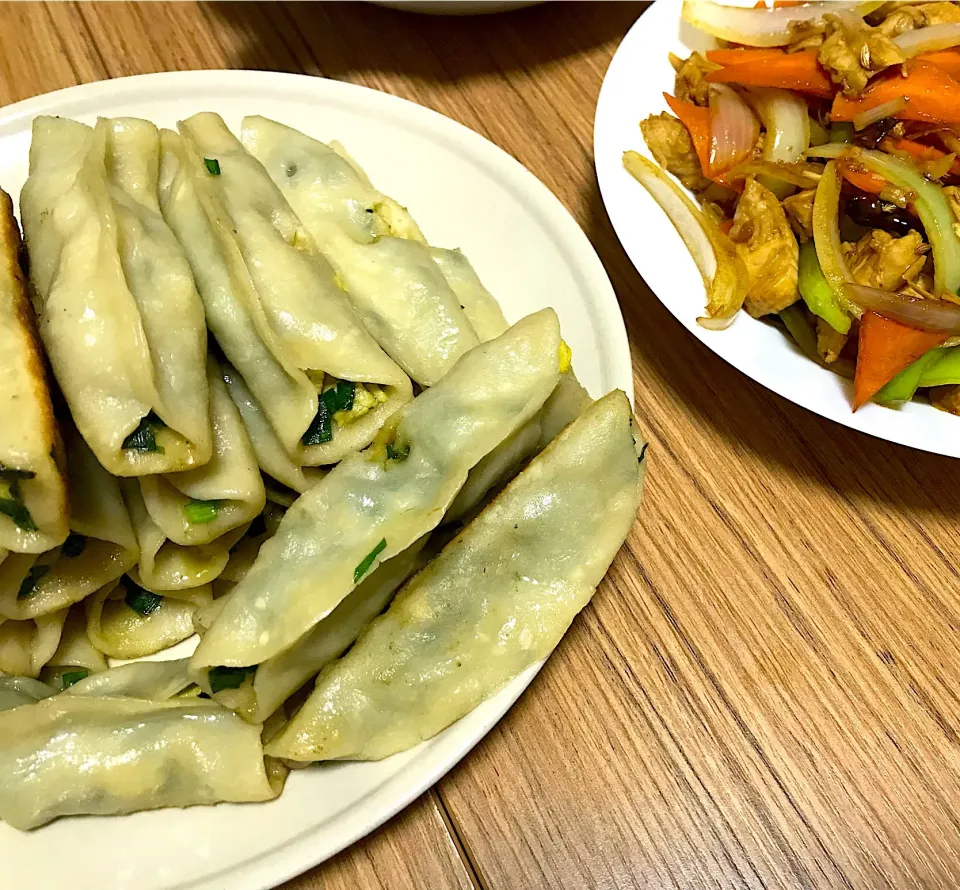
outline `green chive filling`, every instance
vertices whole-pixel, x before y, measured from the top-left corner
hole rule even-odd
[[[206,524],[216,519],[221,504],[217,501],[192,500],[186,504],[182,508],[185,517],[190,524]]]
[[[226,689],[236,689],[240,687],[248,675],[252,674],[256,669],[256,665],[238,668],[221,666],[210,669],[208,673],[209,684],[212,692],[216,693]]]
[[[20,486],[21,481],[34,478],[36,473],[30,471],[4,467],[0,464],[0,514],[8,516],[20,530],[28,532],[38,531],[38,528],[29,511],[24,504]]]
[[[79,556],[84,552],[86,545],[86,537],[77,533],[71,532],[61,547],[61,555],[70,558],[75,558]]]
[[[61,678],[62,684],[62,688],[66,689],[89,676],[89,670],[85,669],[79,669],[74,671],[70,671],[63,673]]]
[[[164,453],[164,448],[156,443],[156,432],[166,426],[164,422],[151,410],[146,416],[142,418],[137,428],[125,438],[122,444],[123,449],[137,451],[145,453]]]
[[[354,582],[358,583],[362,577],[366,574],[378,556],[386,547],[387,542],[384,537],[374,548],[361,562],[355,569],[354,574]]]
[[[399,462],[406,460],[409,456],[410,452],[410,445],[398,446],[388,443],[386,446],[386,453],[387,459]]]
[[[163,601],[163,597],[145,589],[130,579],[125,577],[122,582],[126,589],[124,600],[127,606],[142,617],[146,618],[160,608]]]
[[[218,177],[221,173],[219,162],[217,159],[204,158],[204,163],[209,173]]]
[[[318,411],[301,441],[306,446],[322,444],[332,441],[333,436],[333,415],[339,411],[348,411],[352,409],[356,390],[356,384],[350,381],[344,381],[340,380],[332,387],[321,393],[318,398]]]
[[[17,598],[19,600],[26,599],[34,593],[36,586],[41,578],[49,571],[49,566],[45,565],[34,565],[30,569],[19,587]]]

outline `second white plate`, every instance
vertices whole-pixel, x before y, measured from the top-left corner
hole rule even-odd
[[[674,90],[674,72],[667,58],[670,51],[684,58],[693,50],[709,48],[713,41],[680,22],[681,3],[658,0],[637,21],[621,43],[607,71],[599,97],[594,130],[595,161],[602,198],[620,240],[632,262],[658,299],[694,336],[736,368],[774,392],[814,412],[846,426],[897,443],[953,457],[960,457],[960,419],[916,401],[894,410],[871,403],[853,413],[850,383],[806,358],[780,331],[741,312],[727,331],[709,331],[696,323],[705,303],[703,283],[684,244],[658,205],[622,166],[622,153],[630,148],[649,156],[638,128],[640,119],[668,110],[662,94]]]
[[[0,184],[16,198],[26,177],[31,121],[38,114],[58,114],[93,123],[97,116],[141,116],[167,127],[200,110],[218,111],[236,131],[244,114],[264,114],[324,140],[339,139],[382,189],[409,208],[432,244],[463,248],[511,321],[547,305],[556,308],[580,378],[594,397],[618,386],[632,396],[630,355],[620,312],[606,273],[584,234],[559,202],[532,174],[486,139],[441,115],[393,96],[334,81],[287,74],[233,71],[210,71],[148,75],[77,87],[22,102],[0,111]],[[253,890],[272,887],[318,863],[378,826],[441,777],[490,729],[531,681],[535,667],[445,732],[414,749],[381,762],[329,764],[292,773],[283,796],[271,803],[157,811],[113,818],[95,817],[65,819],[26,835],[0,823],[0,868],[3,887],[69,887],[73,890]]]

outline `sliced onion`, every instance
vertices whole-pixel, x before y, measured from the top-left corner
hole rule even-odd
[[[766,131],[762,155],[764,161],[788,164],[800,160],[810,144],[811,138],[810,118],[805,100],[798,95],[786,90],[774,88],[755,88],[746,92],[747,99],[759,116]],[[765,177],[761,183],[782,200],[792,193],[793,189],[782,181],[770,181]]]
[[[814,243],[821,269],[841,307],[858,319],[861,313],[857,305],[852,304],[844,288],[854,279],[843,254],[839,228],[839,207],[841,187],[841,178],[835,161],[831,160],[824,170],[814,199],[813,222]]]
[[[839,157],[849,151],[850,147],[847,143],[828,143],[823,145],[813,146],[803,153],[806,158],[823,158],[827,159]]]
[[[908,101],[907,97],[901,96],[857,114],[853,119],[853,126],[856,131],[860,131],[881,120],[893,117],[907,107]]]
[[[730,238],[721,231],[718,225],[701,211],[658,165],[634,151],[626,151],[623,156],[624,167],[648,192],[665,212],[681,237],[692,256],[703,279],[707,294],[707,317],[696,319],[702,326],[712,329],[720,329],[728,326],[742,306],[749,284],[747,271]]]
[[[849,283],[845,288],[848,299],[865,311],[869,311],[912,327],[930,331],[956,334],[960,334],[960,306],[946,301],[918,298],[870,287]]]
[[[939,51],[960,45],[960,23],[953,22],[934,25],[906,32],[895,38],[894,42],[907,59],[923,53]]]
[[[773,47],[787,45],[795,39],[792,25],[820,21],[826,13],[839,14],[845,12],[853,13],[861,18],[882,5],[882,2],[831,2],[810,3],[804,6],[761,9],[727,6],[706,0],[683,0],[682,17],[688,23],[717,38],[746,46],[757,47]]]
[[[729,86],[722,84],[711,84],[710,89],[709,117],[710,121],[710,153],[709,157],[710,173],[712,179],[724,173],[748,157],[754,149],[760,134],[759,122],[746,102]]]
[[[775,185],[781,186],[785,184],[805,189],[817,187],[823,171],[822,165],[799,163],[781,163],[759,160],[748,160],[734,168],[725,175],[725,180],[733,180],[742,179],[752,175],[757,175],[766,187],[770,188],[767,184],[767,180],[776,180]],[[770,189],[776,193],[777,189]]]

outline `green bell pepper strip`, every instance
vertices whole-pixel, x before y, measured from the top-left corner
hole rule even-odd
[[[927,387],[956,384],[960,384],[960,347],[952,347],[950,348],[941,348],[931,351],[937,355],[937,360],[932,362],[924,368],[919,381],[918,387]]]
[[[924,373],[934,365],[941,357],[942,350],[938,348],[930,350],[890,380],[884,387],[875,394],[872,400],[877,403],[883,405],[905,402],[911,400],[920,385]]]
[[[854,132],[854,127],[852,123],[838,122],[831,124],[829,132],[829,142],[837,144],[848,144],[853,142]]]
[[[817,354],[817,344],[816,335],[809,323],[799,301],[780,311],[779,316],[790,334],[803,353],[816,360]]]
[[[845,334],[850,330],[851,320],[841,307],[821,268],[817,255],[816,246],[812,240],[800,246],[798,284],[801,296],[809,309],[840,333]]]

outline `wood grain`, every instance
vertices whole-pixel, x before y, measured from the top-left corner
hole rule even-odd
[[[677,325],[652,297],[619,248],[596,192],[591,149],[593,109],[606,64],[643,4],[559,3],[481,19],[425,18],[359,4],[24,4],[0,5],[0,100],[5,102],[100,77],[183,68],[247,67],[303,72],[348,80],[404,96],[455,118],[495,141],[529,167],[561,198],[594,242],[619,294],[633,349],[637,415],[651,438],[651,466],[642,517],[600,591],[529,691],[476,751],[433,791],[379,832],[285,888],[708,888],[950,888],[960,885],[960,717],[958,629],[960,625],[960,463],[882,443],[831,424],[777,398],[729,368]]]

